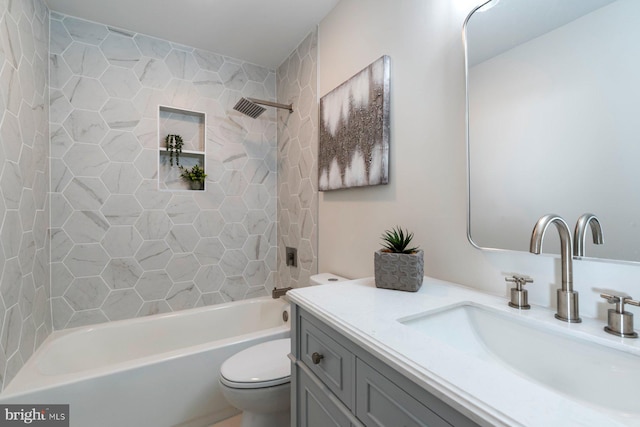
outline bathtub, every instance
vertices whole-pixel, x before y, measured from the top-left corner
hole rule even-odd
[[[218,380],[219,369],[223,361],[244,348],[266,341],[290,336],[290,325],[283,318],[283,311],[289,311],[289,304],[281,299],[275,300],[269,297],[252,299],[171,313],[53,332],[44,342],[0,395],[0,403],[53,404],[70,404],[70,426],[75,427],[151,427],[170,426],[193,427],[207,426],[238,413],[223,397]]]

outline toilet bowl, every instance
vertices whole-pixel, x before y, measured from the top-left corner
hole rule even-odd
[[[232,356],[223,363],[220,370],[220,380],[223,394],[232,405],[243,411],[242,418],[242,427],[280,427],[290,425],[290,387],[291,365],[288,355],[291,350],[291,342],[290,338],[265,342],[248,348]]]
[[[287,355],[291,352],[291,338],[285,338],[266,342],[247,348],[232,356],[223,363],[220,370],[220,381],[223,393],[230,404],[243,411],[241,427],[281,427],[290,425],[290,395],[291,363]],[[310,277],[310,285],[318,285],[332,283],[348,279],[328,273],[323,273]]]

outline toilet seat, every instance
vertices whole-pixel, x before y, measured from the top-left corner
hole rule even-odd
[[[291,370],[291,363],[288,356],[291,350],[291,338],[268,341],[248,348],[232,356],[223,363],[220,370],[220,380],[222,384],[234,388],[253,389],[277,386],[290,382]]]

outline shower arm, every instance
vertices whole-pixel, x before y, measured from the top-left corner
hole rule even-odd
[[[283,104],[267,101],[257,99],[253,98],[245,98],[248,100],[256,104],[268,106],[283,109],[287,109],[291,114],[293,111],[292,104]]]

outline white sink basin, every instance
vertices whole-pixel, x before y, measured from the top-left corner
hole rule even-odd
[[[640,356],[554,331],[539,322],[465,303],[441,311],[398,319],[401,323],[449,346],[488,362],[516,372],[520,375],[571,397],[608,410],[633,416],[640,413],[638,398],[640,387]]]

